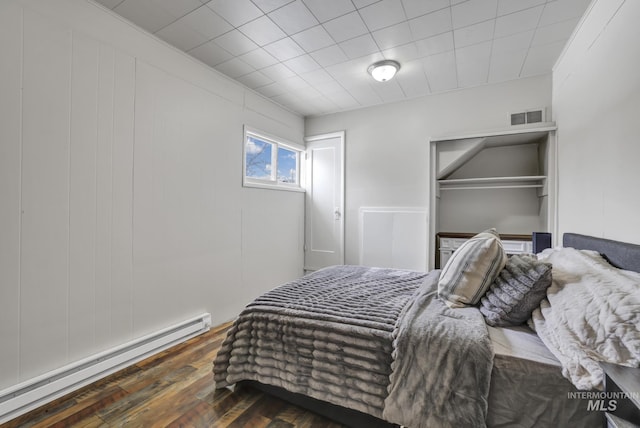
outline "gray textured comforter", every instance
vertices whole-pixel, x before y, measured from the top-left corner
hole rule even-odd
[[[338,266],[318,271],[268,292],[246,307],[232,326],[214,362],[214,375],[217,389],[244,380],[253,380],[367,413],[394,423],[413,427],[428,426],[484,426],[492,357],[491,346],[483,319],[476,309],[449,309],[436,297],[438,270],[428,274],[408,271],[350,266]]]
[[[400,322],[397,338],[394,344],[395,357],[392,366],[389,392],[383,413],[383,419],[413,428],[484,427],[488,409],[488,398],[493,360],[493,349],[483,317],[477,308],[471,307],[451,309],[437,297],[437,276],[433,275],[409,304],[403,318]]]

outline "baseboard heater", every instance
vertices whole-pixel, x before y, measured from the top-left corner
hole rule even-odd
[[[211,315],[206,313],[131,341],[111,349],[107,350],[0,391],[0,424],[1,424],[102,378],[170,347],[185,341],[209,330],[211,326]]]

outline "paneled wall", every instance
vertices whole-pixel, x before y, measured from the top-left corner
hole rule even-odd
[[[638,195],[640,147],[637,123],[640,113],[640,29],[637,23],[640,16],[640,2],[628,0],[599,0],[592,3],[576,33],[556,65],[553,75],[553,93],[554,115],[559,127],[557,140],[559,169],[558,220],[560,232],[576,232],[640,244],[640,228],[638,222],[640,199]]]
[[[211,312],[214,324],[231,319],[247,301],[264,291],[302,274],[304,198],[300,193],[241,188],[243,124],[302,143],[303,120],[218,74],[91,2],[80,0],[5,0],[0,3],[0,339],[0,389],[204,312]]]

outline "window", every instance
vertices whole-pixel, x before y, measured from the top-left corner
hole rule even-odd
[[[298,191],[303,191],[300,180],[301,174],[301,154],[304,148],[296,144],[285,141],[245,127],[244,150],[244,177],[243,184],[247,187],[259,187]]]

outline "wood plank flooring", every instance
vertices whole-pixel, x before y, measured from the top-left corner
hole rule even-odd
[[[230,323],[214,328],[206,333],[151,357],[108,377],[4,424],[1,428],[26,427],[186,427],[315,428],[341,428],[339,424],[253,389],[242,389],[233,392],[227,389],[214,390],[212,363],[229,327]]]

